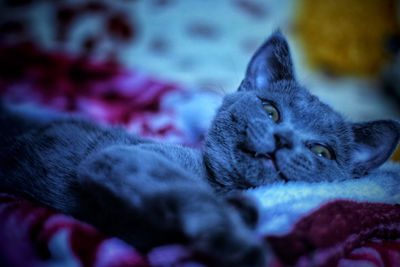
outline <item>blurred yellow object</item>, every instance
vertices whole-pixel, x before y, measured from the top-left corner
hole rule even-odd
[[[375,75],[381,68],[383,63],[388,60],[389,54],[386,50],[385,46],[390,37],[400,33],[400,29],[396,16],[396,0],[299,0],[297,8],[297,14],[295,20],[295,29],[305,50],[306,57],[313,68],[320,68],[336,74]]]
[[[400,146],[395,152],[391,159],[395,161],[400,162]]]

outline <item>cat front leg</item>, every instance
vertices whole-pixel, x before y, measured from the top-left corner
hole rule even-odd
[[[146,249],[157,245],[174,242],[181,242],[187,244],[193,249],[194,253],[208,259],[219,266],[263,266],[265,255],[263,244],[245,224],[239,215],[222,199],[218,198],[204,181],[194,178],[178,165],[171,162],[162,156],[152,151],[147,151],[134,146],[112,146],[89,156],[80,166],[78,172],[80,194],[82,203],[75,216],[96,226],[107,234],[116,236],[140,248]]]

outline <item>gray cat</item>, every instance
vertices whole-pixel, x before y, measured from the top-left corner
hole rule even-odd
[[[199,150],[174,145],[157,143],[130,135],[121,129],[100,127],[89,122],[72,117],[51,119],[47,121],[36,119],[29,115],[3,108],[1,118],[0,189],[17,193],[92,224],[108,234],[117,236],[139,248],[145,249],[167,242],[177,241],[187,243],[197,255],[209,260],[210,264],[218,266],[263,266],[265,259],[264,243],[257,238],[252,230],[255,224],[256,214],[250,202],[237,197],[230,197],[232,192],[280,181],[326,181],[350,179],[360,177],[384,163],[394,151],[400,137],[400,123],[390,120],[356,123],[347,122],[341,116],[308,92],[296,82],[287,42],[280,32],[275,32],[257,51],[249,63],[245,77],[237,92],[226,96],[214,119],[206,138],[204,148]]]

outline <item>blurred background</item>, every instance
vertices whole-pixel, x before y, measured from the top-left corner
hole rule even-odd
[[[275,0],[102,0],[1,0],[0,28],[1,52],[0,72],[2,85],[18,72],[25,60],[18,50],[9,50],[14,47],[29,46],[38,50],[71,55],[75,57],[96,62],[105,62],[111,66],[119,66],[166,81],[176,83],[190,90],[212,91],[222,95],[236,90],[244,74],[247,62],[257,48],[275,29],[280,28],[289,40],[299,81],[317,95],[347,117],[354,120],[366,120],[388,118],[400,118],[400,1],[392,0]]]

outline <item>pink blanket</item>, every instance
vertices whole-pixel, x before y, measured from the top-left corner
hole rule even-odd
[[[35,103],[55,110],[78,113],[102,124],[122,124],[133,133],[193,146],[201,145],[202,137],[220,100],[220,96],[207,92],[198,92],[187,90],[176,84],[163,82],[138,72],[124,69],[115,64],[97,63],[60,54],[44,53],[32,46],[2,47],[0,51],[0,93],[10,101],[22,103]],[[385,176],[376,181],[370,176],[356,181],[316,184],[298,183],[277,184],[248,191],[250,195],[259,201],[261,220],[258,231],[270,244],[275,254],[268,267],[291,266],[336,266],[340,267],[367,266],[400,267],[400,182]],[[145,255],[141,255],[134,248],[115,238],[105,236],[91,226],[4,192],[0,196],[0,266],[149,266],[203,266],[200,261],[192,256],[190,250],[177,243],[155,248]],[[388,165],[387,172],[400,170],[398,165]]]

